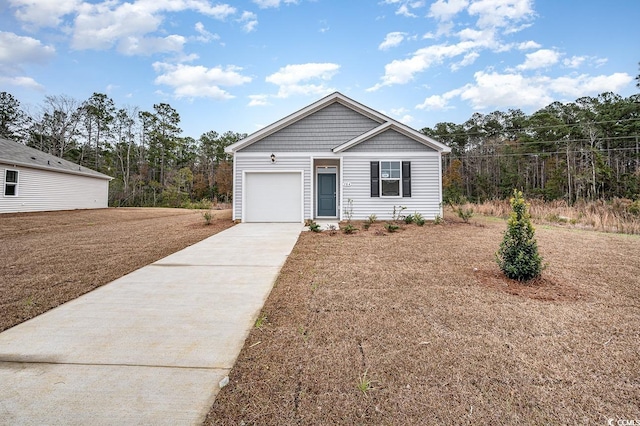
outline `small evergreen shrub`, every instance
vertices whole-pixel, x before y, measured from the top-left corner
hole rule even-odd
[[[542,263],[542,257],[539,255],[533,227],[522,192],[514,190],[513,196],[510,200],[512,212],[508,220],[508,227],[504,234],[504,238],[496,255],[496,259],[501,269],[508,278],[522,281],[526,281],[538,277],[541,273],[543,268]]]
[[[315,232],[317,233],[322,232],[321,225],[314,221],[312,221],[306,226],[308,226],[310,231]]]
[[[399,228],[399,226],[394,223],[393,223],[388,222],[384,224],[384,228],[390,233],[392,233],[396,232]]]
[[[345,226],[341,228],[344,233],[347,234],[352,234],[354,233],[359,229],[352,224],[353,223],[348,222]]]
[[[211,224],[213,217],[211,210],[210,210],[203,212],[202,215],[205,222],[205,226],[206,224],[207,226]]]
[[[474,213],[473,208],[464,208],[461,206],[454,208],[459,218],[463,220],[466,223],[468,223]]]

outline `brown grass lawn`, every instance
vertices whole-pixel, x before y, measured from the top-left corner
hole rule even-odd
[[[540,251],[548,265],[541,280],[529,287],[501,279],[494,257],[506,225],[503,220],[474,218],[471,225],[450,221],[445,225],[410,226],[395,234],[383,234],[381,223],[356,235],[303,233],[286,263],[264,307],[265,326],[253,329],[230,375],[230,384],[219,393],[205,424],[585,424],[606,424],[607,419],[640,419],[640,237],[538,226],[537,234]]]
[[[124,275],[199,241],[232,225],[230,211],[214,211],[216,218],[210,226],[206,226],[201,212],[188,210],[152,208],[114,208],[95,210],[84,210],[0,215],[0,332]]]

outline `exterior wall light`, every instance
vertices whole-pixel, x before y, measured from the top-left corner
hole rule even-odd
[[[276,159],[275,154],[272,153],[270,157],[271,158],[271,162],[274,163],[275,163]]]

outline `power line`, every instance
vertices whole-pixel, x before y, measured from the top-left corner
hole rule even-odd
[[[479,144],[471,150],[483,147],[493,147],[493,146],[502,148],[505,147],[517,148],[530,145],[549,144],[563,145],[572,142],[582,142],[591,143],[591,139],[567,139],[531,141],[526,142],[517,140],[516,141],[510,140],[504,140],[496,144]],[[596,141],[601,142],[629,139],[635,142],[636,138],[640,138],[640,135],[629,135],[627,136],[620,136],[601,139],[596,139]]]
[[[640,118],[627,118],[629,119],[608,120],[593,122],[585,122],[567,123],[556,125],[517,128],[507,128],[501,130],[500,134],[510,133],[508,132],[524,133],[528,131],[544,129],[549,129],[567,127],[577,127],[583,125],[597,125],[602,124],[640,121]],[[460,133],[451,133],[444,135],[436,135],[435,137],[442,136],[446,137],[467,136],[482,135],[486,136],[486,133],[480,132],[464,132]],[[426,128],[430,130],[434,130],[435,126],[432,128]],[[458,126],[462,126],[465,124],[461,124]],[[436,123],[439,124],[444,124],[442,123]]]
[[[543,152],[531,153],[513,153],[507,154],[503,153],[487,154],[465,155],[454,158],[462,160],[477,158],[485,158],[508,157],[526,157],[548,155],[558,155],[575,154],[580,153],[582,154],[591,152],[588,150],[564,150],[562,151]],[[630,148],[615,148],[600,150],[595,150],[601,153],[604,153],[612,151],[636,151],[635,147]]]

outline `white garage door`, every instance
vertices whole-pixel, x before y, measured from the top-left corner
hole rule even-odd
[[[244,184],[245,195],[244,200],[244,216],[243,221],[248,222],[302,222],[302,181],[300,172],[246,172]]]

